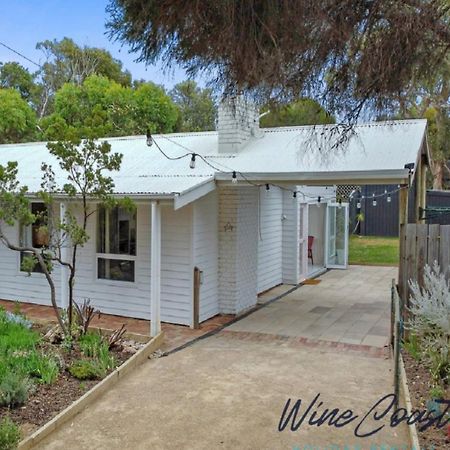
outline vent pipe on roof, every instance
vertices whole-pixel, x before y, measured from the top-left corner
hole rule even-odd
[[[236,153],[253,137],[260,137],[259,120],[259,110],[257,106],[241,96],[225,97],[219,105],[218,114],[218,137],[219,153]]]

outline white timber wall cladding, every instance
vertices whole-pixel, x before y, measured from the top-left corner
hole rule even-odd
[[[178,210],[174,210],[172,206],[162,206],[162,213],[161,274],[161,320],[167,322],[188,325],[192,324],[193,286],[193,273],[192,236],[193,232],[192,205],[188,205]]]
[[[84,247],[79,249],[77,260],[77,271],[75,283],[75,300],[81,302],[85,299],[90,299],[93,306],[105,313],[138,318],[150,319],[150,250],[151,220],[150,203],[138,203],[137,208],[137,249],[135,263],[135,282],[105,280],[97,278],[97,215],[93,213],[88,222],[88,233],[91,239]],[[191,324],[192,296],[192,259],[191,255],[192,223],[192,206],[187,206],[176,211],[170,206],[163,206],[162,211],[162,250],[161,299],[161,317],[163,321],[187,325]],[[21,272],[19,262],[20,254],[0,246],[0,299],[28,302],[50,306],[49,288],[44,276],[38,273],[28,274]],[[60,296],[60,270],[56,264],[53,274],[59,302]],[[7,229],[8,236],[12,239],[17,239],[19,231],[16,227]]]
[[[282,234],[282,282],[288,284],[296,284],[299,282],[300,262],[299,239],[300,225],[300,211],[298,198],[294,198],[291,192],[285,191],[283,194],[283,213],[285,217],[282,224],[283,233]]]
[[[218,196],[217,191],[214,191],[196,201],[193,205],[193,224],[194,256],[194,266],[197,266],[203,273],[203,282],[200,287],[200,322],[219,314],[218,285]]]
[[[219,194],[219,305],[221,313],[237,314],[256,304],[257,300],[257,259],[258,237],[258,189],[252,186],[238,187],[220,187]]]
[[[137,318],[150,319],[150,270],[151,212],[150,203],[139,203],[136,210],[137,226],[137,246],[135,266],[135,282],[105,280],[97,279],[96,256],[96,217],[89,222],[89,233],[92,239],[80,252],[79,266],[75,287],[75,294],[78,299],[90,298],[93,305],[105,313]],[[176,211],[170,206],[162,206],[161,277],[161,321],[186,325],[190,324],[192,289],[191,258],[191,207],[186,207]]]
[[[275,187],[271,187],[269,191],[265,189],[260,189],[259,219],[260,223],[260,229],[258,237],[258,294],[282,283],[282,258],[283,226],[282,222],[283,208],[283,193],[280,188]]]

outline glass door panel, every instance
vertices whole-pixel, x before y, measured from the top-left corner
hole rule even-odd
[[[348,231],[349,213],[348,204],[329,203],[327,206],[326,229],[326,238],[325,242],[326,246],[326,265],[330,268],[347,268],[348,262]]]

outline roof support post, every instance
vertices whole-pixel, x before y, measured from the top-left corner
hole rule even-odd
[[[160,304],[161,290],[161,207],[158,201],[153,201],[151,204],[151,298],[151,319],[150,334],[153,337],[159,334],[161,330]]]
[[[69,271],[67,265],[61,264],[60,283],[60,307],[64,309],[68,309],[69,297]],[[61,258],[62,262],[69,262],[69,243],[67,242],[68,236],[62,229],[60,232]],[[67,206],[65,202],[60,202],[60,223],[63,224],[66,222],[66,214]]]
[[[398,283],[400,290],[403,285],[404,270],[403,272],[405,261],[405,242],[406,226],[408,222],[408,201],[409,185],[405,184],[401,184],[399,192],[399,260]],[[403,299],[403,292],[400,292],[400,295]]]
[[[415,220],[417,224],[423,222],[423,219],[421,219],[421,210],[426,208],[426,173],[427,167],[425,163],[425,159],[424,155],[421,155],[418,166],[416,176],[416,187],[415,210]]]

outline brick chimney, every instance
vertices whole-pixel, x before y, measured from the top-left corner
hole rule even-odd
[[[218,149],[219,153],[236,153],[243,147],[248,140],[259,135],[259,111],[256,106],[241,96],[235,96],[233,97],[228,97],[221,101],[218,111]]]

